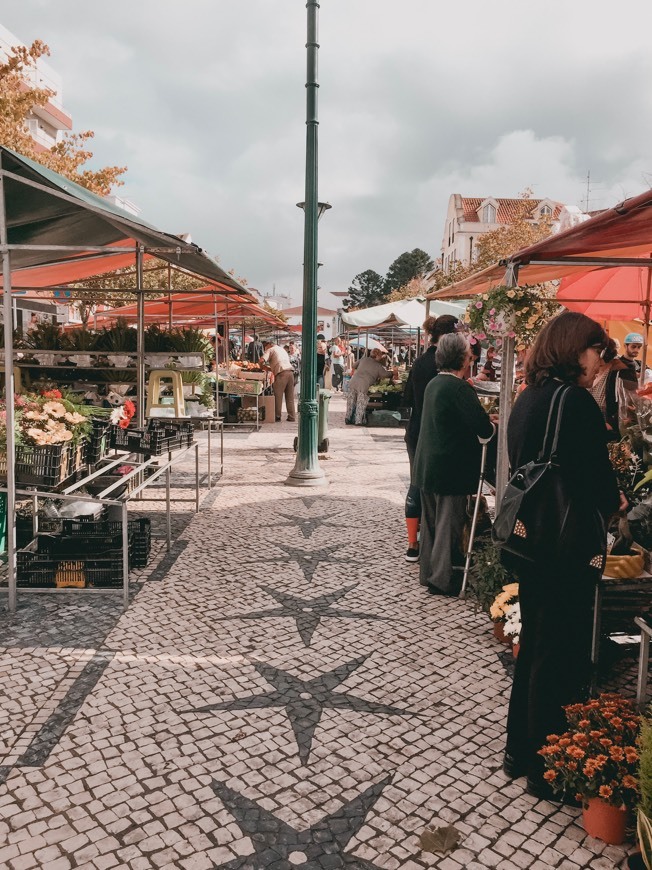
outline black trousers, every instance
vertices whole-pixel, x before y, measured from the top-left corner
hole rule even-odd
[[[519,593],[522,623],[519,654],[516,662],[507,723],[507,750],[532,778],[540,779],[544,771],[543,760],[536,752],[545,744],[548,734],[558,734],[566,730],[566,721],[562,706],[587,699],[591,674],[590,650],[591,646],[595,585],[600,573],[591,567],[573,571],[535,570],[520,578]]]
[[[338,364],[333,364],[332,379],[332,385],[333,389],[339,389],[341,386],[343,381],[344,371],[343,366]]]
[[[405,518],[421,518],[422,508],[420,491],[418,487],[410,483],[407,494],[405,504]],[[410,472],[410,478],[412,478],[412,471],[416,450],[416,445],[406,441],[406,446],[409,458]]]

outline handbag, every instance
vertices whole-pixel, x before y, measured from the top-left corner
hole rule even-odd
[[[571,491],[559,465],[557,451],[564,405],[570,387],[562,384],[554,393],[550,406],[542,448],[537,458],[520,466],[509,480],[492,529],[492,541],[501,551],[502,560],[506,567],[515,571],[535,565],[550,568],[559,567],[579,569],[590,566],[602,570],[605,564],[606,530],[604,519],[596,508]]]

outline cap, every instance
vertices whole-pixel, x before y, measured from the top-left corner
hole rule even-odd
[[[631,333],[627,334],[624,340],[624,345],[633,344],[643,344],[643,337],[640,333]]]

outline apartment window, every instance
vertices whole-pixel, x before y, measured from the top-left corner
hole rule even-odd
[[[483,223],[496,223],[496,209],[494,205],[488,204],[483,207]]]
[[[542,217],[545,216],[551,216],[552,214],[552,210],[550,206],[546,205],[543,205],[540,210],[540,214]]]

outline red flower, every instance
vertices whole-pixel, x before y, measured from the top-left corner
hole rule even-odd
[[[129,426],[129,419],[125,418],[121,418],[123,419],[120,419],[119,424],[118,424],[121,429],[127,429]]]

